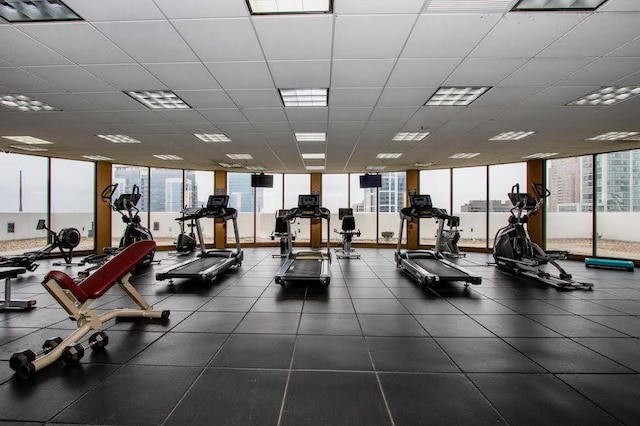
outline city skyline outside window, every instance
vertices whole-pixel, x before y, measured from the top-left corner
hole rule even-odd
[[[378,243],[387,244],[397,244],[400,218],[399,213],[401,209],[405,207],[406,187],[406,172],[387,172],[381,174],[381,179],[382,185],[378,191],[378,224],[380,232],[378,236]],[[406,241],[406,232],[403,239]],[[376,189],[369,189],[371,191]]]
[[[342,227],[342,223],[339,219],[339,208],[348,208],[349,204],[348,182],[348,174],[323,174],[322,177],[322,206],[330,210],[331,214],[330,221],[330,241],[334,242],[338,242],[342,241],[342,235],[337,233],[333,230],[341,231]],[[326,224],[324,220],[322,222],[322,241],[326,244]],[[359,225],[356,222],[356,227]]]
[[[256,221],[256,242],[266,242],[271,241],[271,236],[275,229],[275,216],[277,211],[283,208],[283,174],[273,174],[273,188],[255,188],[256,192],[256,212],[257,216]]]
[[[227,193],[229,196],[229,202],[228,206],[237,209],[238,213],[237,222],[241,243],[254,243],[254,188],[251,187],[251,173],[227,173]],[[232,229],[233,225],[229,223],[227,229],[227,243],[235,244],[235,235]]]
[[[360,188],[360,174],[350,174],[349,182],[350,188],[350,207],[353,209],[355,222],[361,231],[361,236],[357,241],[365,243],[377,243],[377,238],[376,232],[377,226],[377,193],[376,188],[368,188],[366,189]],[[396,233],[398,229],[398,224],[394,227],[385,231]]]
[[[176,238],[180,231],[179,225],[174,219],[180,216],[180,212],[184,206],[183,198],[185,194],[184,190],[183,175],[183,171],[179,169],[151,168],[150,171],[150,229],[155,240],[158,245],[175,245]]]
[[[284,176],[284,208],[287,209],[296,208],[298,205],[298,194],[311,194],[311,178],[310,174],[288,174]],[[295,223],[291,225],[293,231],[297,233],[296,242],[310,242],[310,231],[311,219],[297,219]]]
[[[461,235],[459,246],[480,247],[487,247],[487,224],[486,226],[487,212],[486,204],[487,198],[487,169],[485,165],[479,167],[473,167],[453,169],[452,173],[453,187],[453,194],[452,213],[460,217],[460,221],[463,226],[464,231]]]
[[[184,193],[184,203],[186,208],[199,207],[205,207],[209,196],[214,194],[215,173],[211,171],[195,171],[185,170]],[[214,243],[214,219],[208,218],[202,218],[200,222],[205,243],[210,244]],[[188,227],[190,221],[185,222],[185,231],[188,235],[192,230]],[[197,232],[194,227],[193,232],[197,239]]]
[[[138,186],[140,191],[141,197],[137,205],[140,212],[139,216],[141,220],[140,224],[144,227],[149,228],[149,168],[123,165],[112,165],[112,184],[119,184],[112,197],[112,201],[116,201],[120,194],[133,192],[134,184]],[[112,210],[112,247],[118,247],[122,236],[126,227],[126,223],[122,219],[122,214],[129,215],[125,210],[121,213]],[[151,229],[151,232],[155,240],[155,235]]]
[[[451,196],[451,169],[441,169],[439,170],[426,170],[420,171],[419,177],[420,193],[430,195],[434,207],[446,209],[450,214]],[[435,245],[438,228],[438,224],[436,220],[430,219],[420,220],[419,228],[420,236],[420,244]],[[461,223],[461,230],[465,224]]]
[[[513,206],[510,201],[507,194],[511,191],[512,186],[519,183],[521,192],[531,192],[534,190],[527,187],[527,172],[526,163],[514,163],[509,164],[489,166],[489,239],[488,244],[491,249],[494,244],[495,236],[498,230],[506,226],[511,215],[510,211]]]

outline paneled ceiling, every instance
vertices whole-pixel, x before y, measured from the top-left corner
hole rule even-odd
[[[517,1],[457,1],[477,5],[474,9],[437,8],[441,0],[333,0],[334,13],[302,15],[250,15],[246,0],[63,0],[84,20],[59,22],[0,23],[0,94],[24,94],[62,110],[46,112],[21,112],[0,105],[0,136],[33,136],[54,142],[41,154],[77,160],[92,154],[112,158],[114,163],[205,170],[221,169],[220,162],[262,167],[271,172],[305,172],[307,165],[324,165],[326,173],[361,172],[368,166],[386,166],[386,171],[414,169],[416,163],[434,163],[428,169],[517,162],[534,153],[557,153],[556,158],[640,147],[640,141],[595,141],[586,139],[612,131],[640,132],[640,96],[602,108],[565,105],[604,86],[640,86],[640,0],[609,0],[595,12],[512,12]],[[491,86],[487,92],[468,106],[423,106],[440,86]],[[124,93],[133,90],[172,90],[192,108],[184,110],[151,110]],[[328,107],[284,107],[278,88],[329,88]],[[294,132],[326,132],[327,142],[296,143]],[[510,131],[536,131],[533,135],[518,141],[490,141],[493,136]],[[129,135],[142,144],[117,144],[98,138],[98,134]],[[397,132],[431,132],[423,141],[392,141]],[[232,142],[204,143],[194,133],[224,133]],[[303,160],[301,153],[326,153],[326,160]],[[0,139],[2,149],[17,152],[14,141]],[[163,162],[156,154],[174,154],[184,160]],[[252,160],[230,160],[226,154],[251,154]],[[455,153],[480,153],[469,159],[449,159]],[[377,159],[379,153],[402,153],[398,159]]]

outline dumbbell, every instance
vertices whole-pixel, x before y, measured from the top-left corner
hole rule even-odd
[[[44,355],[50,352],[60,344],[64,340],[60,337],[55,337],[57,338],[46,339],[42,346],[42,350],[35,352],[31,350],[24,350],[20,352],[14,353],[10,358],[10,366],[14,371],[18,371],[21,365],[24,365],[35,360],[38,356]]]
[[[84,355],[86,349],[90,349],[94,350],[103,348],[107,345],[109,340],[105,332],[100,331],[90,335],[87,347],[80,343],[75,343],[67,346],[63,351],[61,357],[62,360],[67,363],[76,363],[80,361]]]

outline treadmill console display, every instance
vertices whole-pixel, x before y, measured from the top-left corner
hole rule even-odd
[[[309,194],[307,195],[299,195],[298,200],[298,208],[302,210],[316,209],[320,207],[320,196],[317,194]]]
[[[430,195],[409,195],[409,199],[411,207],[417,210],[421,210],[428,209],[432,208],[432,203]]]
[[[218,210],[222,208],[226,208],[228,204],[229,199],[229,195],[212,195],[208,197],[207,208],[209,210]]]
[[[339,208],[339,220],[341,220],[346,216],[353,216],[353,209],[351,208]]]
[[[508,196],[513,206],[517,206],[520,202],[523,207],[523,209],[528,210],[532,210],[536,208],[537,204],[536,200],[528,193],[509,193]]]

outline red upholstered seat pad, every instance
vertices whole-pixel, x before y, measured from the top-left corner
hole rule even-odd
[[[71,291],[78,300],[82,303],[89,299],[97,299],[141,262],[154,250],[156,245],[154,241],[148,240],[137,242],[128,247],[98,269],[86,279],[79,284],[76,284],[73,279],[63,272],[59,271],[52,271],[47,274],[47,278],[55,279],[62,287]]]

